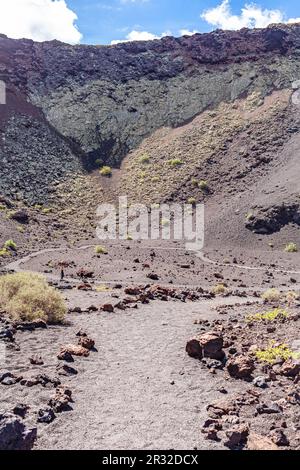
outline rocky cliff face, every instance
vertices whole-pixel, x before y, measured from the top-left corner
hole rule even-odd
[[[71,46],[57,42],[37,43],[27,40],[13,40],[0,36],[0,79],[6,82],[8,89],[8,106],[1,106],[0,125],[3,143],[0,147],[1,177],[0,190],[12,195],[18,193],[30,202],[39,202],[48,197],[48,189],[60,179],[80,173],[99,164],[99,160],[118,167],[126,154],[140,144],[144,138],[160,128],[166,126],[173,128],[183,125],[208,108],[213,108],[224,102],[231,102],[255,92],[262,97],[277,89],[289,88],[292,82],[300,78],[300,25],[280,25],[261,30],[243,30],[239,32],[217,32],[178,39],[168,37],[157,41],[120,44],[116,46]],[[12,172],[17,176],[11,189]],[[44,187],[36,192],[33,188],[39,188],[44,181]]]

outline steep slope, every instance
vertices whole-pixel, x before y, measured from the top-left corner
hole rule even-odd
[[[270,192],[269,199],[261,190],[267,183],[278,186],[282,172],[297,174],[298,160],[291,163],[291,170],[286,170],[287,156],[299,132],[298,109],[291,101],[292,84],[300,78],[300,25],[277,25],[261,30],[221,31],[177,39],[168,37],[158,41],[129,43],[112,46],[71,46],[57,42],[36,43],[28,40],[14,40],[0,36],[0,79],[5,82],[8,90],[8,103],[0,106],[0,159],[1,169],[0,192],[14,200],[17,206],[41,204],[52,211],[46,216],[33,209],[32,220],[37,219],[43,239],[44,232],[67,238],[70,231],[77,240],[82,235],[80,225],[87,237],[94,232],[94,215],[98,202],[114,200],[120,194],[127,194],[132,200],[152,202],[169,201],[206,201],[210,228],[213,235],[225,230],[231,243],[255,241],[254,231],[262,233],[270,214],[280,218],[282,203],[291,208],[274,230],[268,229],[270,234],[298,220],[298,180],[291,185],[289,175],[279,192]],[[94,172],[103,162],[114,166],[113,178],[106,180]],[[231,205],[238,216],[228,211]]]
[[[224,101],[233,101],[244,94],[258,90],[264,95],[275,89],[287,86],[300,75],[298,58],[300,46],[300,25],[280,25],[262,30],[243,30],[239,32],[216,32],[177,39],[168,37],[158,41],[132,43],[101,47],[91,46],[71,46],[57,42],[37,43],[27,40],[15,41],[0,37],[0,79],[22,91],[32,103],[42,109],[47,119],[61,134],[75,142],[86,156],[87,164],[99,159],[118,166],[123,157],[153,131],[164,126],[176,127],[185,123],[210,106],[215,106]]]

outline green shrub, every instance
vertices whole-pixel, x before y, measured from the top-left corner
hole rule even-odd
[[[103,166],[99,171],[101,175],[101,176],[110,177],[112,175],[112,171],[111,167],[107,166]]]
[[[150,158],[147,154],[143,154],[140,158],[139,160],[141,164],[148,164],[150,162]]]
[[[5,248],[1,249],[0,250],[0,257],[4,257],[12,255],[11,254],[11,252]]]
[[[4,249],[10,249],[14,251],[18,250],[17,249],[17,245],[14,241],[10,239],[11,240],[7,240],[4,244]]]
[[[211,291],[213,294],[217,295],[221,295],[227,293],[227,289],[223,284],[219,284],[215,286],[214,286]]]
[[[298,248],[296,244],[292,242],[288,244],[287,244],[285,248],[285,252],[289,253],[293,253],[298,252]]]
[[[208,185],[207,181],[203,180],[202,179],[199,183],[199,185],[198,185],[201,190],[203,191],[207,191],[208,189]]]
[[[187,204],[195,205],[197,201],[196,202],[196,198],[192,197],[191,197],[189,198],[188,198],[187,202],[189,203]]]
[[[98,254],[106,254],[108,253],[105,247],[101,246],[96,246],[95,249],[95,253]]]
[[[268,289],[261,295],[261,296],[263,300],[267,303],[273,303],[280,302],[281,298],[281,294],[278,289],[272,288]]]
[[[292,358],[297,358],[298,354],[293,352],[286,344],[276,344],[275,341],[271,341],[269,347],[263,350],[256,351],[256,356],[259,361],[264,362],[271,364],[275,363],[278,359],[282,359],[285,361]]]
[[[183,165],[183,161],[181,159],[177,158],[176,159],[172,159],[167,162],[172,166],[175,167]]]
[[[279,308],[274,309],[274,310],[262,313],[252,314],[254,315],[249,315],[246,317],[247,321],[255,322],[256,321],[273,321],[277,319],[284,319],[288,317],[289,315],[287,311],[283,309]]]
[[[6,313],[13,321],[30,321],[38,319],[42,319],[50,323],[59,323],[63,322],[67,310],[63,298],[60,293],[53,288],[49,286],[46,280],[41,274],[25,273],[8,274],[0,277],[0,309]]]

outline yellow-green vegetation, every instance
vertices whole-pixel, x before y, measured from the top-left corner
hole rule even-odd
[[[128,234],[126,238],[127,241],[132,241],[133,240],[132,236]]]
[[[177,158],[173,159],[171,159],[167,162],[172,166],[175,167],[183,165],[183,161],[181,159]]]
[[[296,292],[292,291],[288,291],[285,295],[285,299],[284,297],[285,302],[289,305],[293,304],[295,301],[299,299],[299,295]]]
[[[247,214],[246,215],[246,220],[249,221],[253,219],[254,217],[253,213],[249,213]]]
[[[38,319],[42,319],[49,323],[59,323],[63,322],[67,310],[63,298],[60,293],[53,288],[49,286],[46,280],[42,275],[24,272],[22,273],[10,274],[0,277],[0,309],[5,312],[13,321],[30,321]]]
[[[17,229],[20,233],[24,233],[25,231],[25,230],[20,224],[19,226],[18,224]]]
[[[98,254],[106,254],[108,253],[105,247],[98,245],[100,246],[96,246],[95,249],[95,253]]]
[[[112,289],[105,285],[100,285],[98,286],[94,289],[98,292],[107,292],[111,290]]]
[[[288,317],[289,313],[284,309],[280,308],[276,308],[276,309],[270,311],[248,315],[245,319],[250,322],[261,321],[273,321],[277,319],[284,319]]]
[[[192,197],[188,198],[188,202],[187,200],[188,204],[190,204],[195,205],[197,201],[196,202],[196,198]]]
[[[139,160],[141,164],[146,164],[150,162],[150,158],[149,155],[145,154],[143,154],[140,158],[140,160]]]
[[[3,249],[0,249],[0,257],[3,257],[10,256],[11,252],[5,248],[1,248]]]
[[[271,364],[275,363],[278,359],[282,359],[285,361],[292,358],[297,360],[299,354],[295,353],[285,344],[278,344],[273,340],[266,349],[256,351],[256,356],[259,361],[264,362]]]
[[[42,211],[43,214],[47,214],[52,212],[52,209],[50,208],[43,208]]]
[[[18,250],[17,249],[17,245],[14,241],[10,239],[11,240],[7,240],[4,244],[4,249],[10,249],[14,251]]]
[[[0,211],[5,211],[6,210],[6,206],[5,206],[1,204],[0,205]]]
[[[111,167],[107,166],[103,166],[99,171],[101,175],[101,176],[110,177],[112,175],[112,171]]]
[[[298,252],[298,246],[294,243],[292,242],[287,244],[284,251],[288,253],[293,253]]]
[[[202,191],[204,192],[208,190],[208,182],[204,180],[201,180],[198,185],[201,190]]]
[[[160,181],[160,177],[159,176],[156,176],[152,177],[151,181],[154,183],[159,182]]]
[[[271,289],[266,290],[261,296],[263,300],[267,303],[272,303],[279,302],[281,299],[281,294],[278,289],[273,288],[269,288]]]
[[[225,284],[218,284],[212,288],[211,292],[216,295],[221,295],[226,293],[227,292],[227,288],[223,285]]]
[[[195,178],[193,178],[192,177],[191,182],[193,186],[198,186],[199,185],[199,181]]]

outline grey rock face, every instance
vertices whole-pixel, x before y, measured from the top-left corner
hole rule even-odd
[[[0,450],[29,450],[32,448],[37,435],[37,431],[36,428],[32,429],[28,429],[22,421],[12,413],[2,413],[0,416]]]

